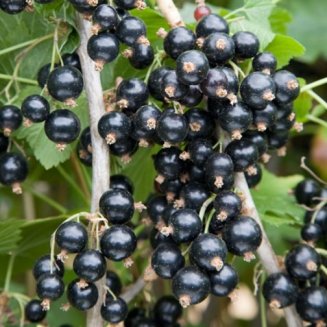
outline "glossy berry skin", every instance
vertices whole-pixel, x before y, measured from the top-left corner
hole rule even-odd
[[[149,92],[146,84],[140,79],[136,78],[131,79],[123,80],[119,85],[117,89],[117,101],[120,107],[127,110],[134,112],[142,106],[146,104],[149,96]]]
[[[327,291],[324,287],[312,286],[304,289],[299,295],[296,302],[296,309],[301,318],[306,321],[314,323],[315,322],[321,321],[327,318]]]
[[[22,114],[21,110],[17,107],[12,105],[6,105],[0,108],[0,130],[8,137],[11,133],[19,128],[22,122]]]
[[[131,49],[131,56],[129,57],[129,61],[132,66],[137,69],[143,69],[150,66],[152,63],[154,59],[154,51],[152,46],[150,45],[136,42]]]
[[[259,41],[257,37],[257,36],[250,32],[240,31],[236,33],[235,33],[232,38],[234,42],[235,46],[235,57],[240,60],[247,59],[254,57],[257,53],[259,49]]]
[[[188,183],[181,189],[180,194],[180,200],[184,201],[184,206],[187,208],[192,209],[198,211],[200,210],[203,204],[208,198],[210,195],[210,193],[205,185],[201,183],[191,181],[191,182]]]
[[[209,279],[206,274],[202,272],[197,268],[193,266],[189,266],[179,270],[173,279],[172,284],[172,289],[174,296],[178,299],[180,303],[184,308],[191,304],[196,304],[202,302],[208,295],[210,291],[210,283]]]
[[[44,255],[37,260],[33,268],[33,275],[35,280],[37,280],[44,274],[50,274],[51,272],[51,260],[50,255]],[[55,260],[55,261],[52,266],[53,272],[55,274],[62,278],[64,275],[64,271],[65,271],[63,263],[59,260]]]
[[[169,326],[173,326],[182,315],[182,308],[178,301],[172,296],[171,295],[167,295],[159,298],[155,305],[153,309],[155,318],[157,322],[158,323],[164,326],[168,325]]]
[[[9,138],[4,135],[4,134],[0,132],[0,154],[4,152],[6,152],[7,149],[9,144]]]
[[[87,244],[88,238],[87,232],[84,226],[80,223],[72,221],[63,223],[59,226],[56,232],[55,237],[56,243],[58,247],[70,253],[76,253],[80,252],[85,248]]]
[[[126,157],[127,163],[131,155],[136,152],[137,148],[137,142],[133,139],[129,137],[128,138],[122,139],[110,145],[110,153],[115,156],[121,157],[124,161],[123,157]]]
[[[215,207],[217,219],[222,221],[229,220],[230,220],[237,217],[240,213],[242,208],[242,202],[239,196],[235,193],[231,191],[222,191],[217,194],[217,195],[213,203],[214,209]]]
[[[19,153],[8,152],[0,155],[0,183],[4,185],[10,186],[10,185],[14,186],[14,184],[22,182],[26,179],[28,172],[28,165],[26,159]]]
[[[114,271],[108,270],[106,274],[106,285],[114,294],[118,296],[121,292],[122,288],[122,284],[120,279],[119,277]],[[107,297],[109,294],[110,293],[107,293]]]
[[[81,311],[85,311],[93,307],[96,303],[98,299],[98,290],[95,284],[90,282],[86,287],[81,288],[78,283],[79,283],[79,279],[75,279],[68,285],[67,290],[67,298],[71,306]]]
[[[178,56],[187,51],[192,50],[196,47],[196,38],[193,32],[185,27],[175,27],[169,31],[167,35],[164,40],[164,51],[172,58],[177,60]]]
[[[304,225],[301,230],[301,236],[304,241],[311,242],[316,242],[322,237],[323,233],[321,226],[316,223],[310,223],[305,225]]]
[[[235,47],[233,39],[224,33],[217,33],[217,32],[209,35],[205,40],[202,49],[204,53],[208,59],[210,63],[220,65],[224,64],[233,58],[235,53]]]
[[[125,190],[121,189],[110,189],[104,193],[101,197],[99,201],[99,205],[100,211],[103,215],[112,224],[123,224],[129,221],[132,217],[134,213],[134,202],[133,198],[129,192]]]
[[[156,69],[151,72],[148,83],[148,88],[151,96],[160,101],[164,101],[164,97],[161,92],[161,85],[163,78],[167,72],[171,71],[173,69],[166,67],[162,66],[162,67]]]
[[[61,110],[56,110],[50,113],[45,122],[44,129],[46,134],[49,139],[57,144],[67,144],[71,143],[77,139],[79,135],[80,131],[80,123],[79,119],[77,115],[71,111],[67,109],[59,109]]]
[[[302,280],[308,280],[316,275],[320,265],[321,261],[319,254],[315,250],[315,249],[308,245],[304,244],[301,244],[296,246],[291,250],[288,253],[285,259],[285,265],[288,272],[291,276],[297,279]]]
[[[295,75],[290,72],[286,70],[279,70],[273,75],[273,79],[276,85],[276,99],[277,103],[282,104],[287,104],[295,100],[299,94],[300,90],[300,86],[298,81]]]
[[[219,297],[223,297],[227,296],[235,289],[237,285],[239,280],[238,275],[234,268],[230,265],[228,264],[224,264],[224,265],[220,271],[214,271],[209,273],[209,277],[211,289],[211,294],[212,294]]]
[[[229,34],[229,28],[227,23],[225,19],[218,15],[214,14],[210,14],[202,18],[198,23],[196,27],[196,34],[198,38],[204,38],[208,36],[213,33],[217,32]]]
[[[38,123],[39,122],[45,121],[49,114],[50,110],[50,106],[47,100],[43,97],[39,95],[33,95],[26,97],[22,104],[21,108],[23,116],[27,119],[32,122]]]
[[[198,21],[202,19],[202,18],[211,14],[211,10],[208,6],[204,5],[198,5],[194,12],[194,17],[196,21]]]
[[[272,53],[268,52],[261,52],[263,53],[258,53],[253,59],[252,63],[252,67],[254,71],[259,71],[269,75],[272,75],[275,71],[277,66],[277,62],[276,58]]]
[[[178,78],[183,84],[190,85],[196,85],[200,83],[206,76],[209,69],[209,63],[207,58],[205,54],[197,50],[190,50],[184,52],[180,54],[176,61],[176,70]]]
[[[87,151],[92,151],[92,143],[91,136],[90,127],[86,127],[82,132],[80,136],[80,141],[84,149],[89,150]]]
[[[81,71],[81,66],[79,56],[76,52],[72,53],[67,53],[63,55],[62,54],[62,59],[65,66],[72,66],[76,68]]]
[[[146,313],[145,309],[137,307],[135,307],[130,310],[129,311],[126,318],[124,322],[125,326],[126,327],[138,327],[141,320],[145,319]]]
[[[132,182],[127,176],[119,174],[114,175],[110,176],[110,188],[113,189],[121,189],[127,191],[131,194],[133,194],[134,190],[134,187]]]
[[[155,195],[148,200],[146,206],[148,215],[152,222],[155,224],[159,223],[163,218],[163,214],[165,209],[167,205],[167,201],[165,196]]]
[[[273,127],[276,121],[277,110],[275,105],[272,103],[268,103],[266,107],[260,110],[253,110],[253,123],[257,128],[259,132],[262,132],[269,128]]]
[[[116,324],[122,321],[127,317],[128,311],[128,307],[125,301],[121,298],[114,299],[112,298],[107,298],[101,307],[101,311],[100,312],[103,319],[108,322],[112,324]]]
[[[79,277],[87,282],[94,282],[98,280],[103,277],[106,272],[106,261],[102,254],[98,251],[94,250],[85,250],[79,253],[78,253],[74,260],[73,265],[73,270]]]
[[[190,85],[189,89],[184,98],[180,99],[179,102],[181,104],[187,107],[194,107],[201,103],[201,102],[203,98],[203,94],[200,89],[199,86],[195,85]]]
[[[188,155],[189,153],[189,159],[195,164],[200,167],[201,166],[205,164],[207,160],[213,153],[214,152],[212,142],[206,139],[199,138],[192,141],[188,143],[187,150]]]
[[[202,109],[196,108],[190,108],[184,115],[187,121],[188,125],[188,129],[187,140],[193,140],[199,138],[210,138],[212,135],[215,127],[215,123],[208,112]]]
[[[245,171],[247,169],[257,161],[259,156],[257,147],[250,142],[246,140],[240,139],[242,140],[234,140],[226,147],[225,151],[231,158],[233,162],[234,166],[234,171],[239,172]],[[252,174],[255,175],[255,173]]]
[[[128,227],[124,225],[118,226],[113,226],[106,230],[103,234],[100,241],[100,247],[103,254],[109,259],[113,261],[120,261],[129,257],[133,253],[136,248],[137,242],[136,237],[133,231]]]
[[[298,292],[297,287],[294,282],[286,273],[278,272],[279,273],[274,273],[268,276],[264,283],[262,292],[264,297],[271,307],[278,308],[284,308],[291,305],[295,303],[297,296]]]
[[[198,236],[201,231],[202,227],[202,223],[198,215],[195,210],[189,209],[180,209],[171,215],[169,221],[169,225],[172,229],[172,237],[174,241],[178,244],[183,243],[187,243],[192,241]]]
[[[37,281],[36,288],[36,292],[40,299],[55,300],[56,300],[62,296],[64,292],[64,284],[61,278],[55,274],[51,274],[47,273],[49,274],[44,274],[40,276],[40,277]]]
[[[256,221],[252,218],[245,216],[240,216],[232,220],[226,224],[223,230],[223,238],[227,246],[229,252],[236,255],[241,256],[245,255],[254,251],[260,246],[262,238],[262,233],[260,227]]]
[[[175,100],[177,101],[185,97],[188,91],[189,87],[186,85],[180,82],[177,75],[177,72],[173,70],[169,71],[168,71],[162,79],[161,86],[160,84],[161,89],[161,93],[163,97],[168,99],[171,100]]]
[[[8,1],[3,1],[0,3],[0,7],[5,13],[10,14],[12,15],[17,14],[23,11],[27,5],[27,2],[24,0],[9,0],[11,1],[6,0]]]
[[[92,17],[93,24],[97,30],[103,31],[107,30],[111,30],[115,29],[119,22],[117,13],[115,9],[108,5],[104,4],[99,6],[94,10]]]
[[[156,107],[152,105],[145,105],[141,107],[137,110],[137,111],[133,117],[134,127],[134,129],[141,130],[144,134],[144,136],[150,138],[154,136],[155,130],[157,127],[158,119],[159,119],[161,115],[161,111]]]
[[[190,250],[190,257],[191,261],[195,264],[201,269],[207,271],[217,271],[221,270],[226,259],[227,255],[227,249],[226,245],[224,241],[213,234],[200,234],[192,243]]]
[[[245,132],[249,127],[252,122],[253,115],[251,110],[244,102],[239,102],[233,105],[226,105],[222,108],[218,117],[219,124],[223,129],[231,134],[234,139],[238,139],[242,137],[241,133]]]
[[[268,131],[267,135],[268,137],[268,143],[269,149],[279,149],[283,147],[287,144],[289,137],[289,132],[288,130],[280,132]]]
[[[171,279],[180,269],[184,267],[185,263],[185,260],[182,254],[180,249],[175,245],[170,243],[164,243],[157,246],[152,255],[151,260],[151,266],[158,276],[164,279]]]
[[[119,53],[119,41],[115,35],[107,32],[104,32],[97,35],[91,36],[87,44],[87,51],[90,58],[99,66],[99,71],[105,63],[111,62],[116,59]]]
[[[29,321],[33,323],[41,322],[46,316],[47,312],[43,310],[43,308],[41,304],[41,301],[36,299],[29,301],[25,306],[25,318]]]
[[[146,36],[146,28],[144,22],[140,19],[136,17],[131,16],[127,16],[122,19],[119,23],[116,30],[116,34],[120,41],[124,43],[129,46],[131,46],[142,36]]]
[[[166,236],[164,235],[159,231],[155,228],[153,228],[150,235],[150,240],[152,248],[155,249],[160,245],[163,244],[170,244],[174,245],[176,244],[173,240],[171,236],[172,235]]]
[[[87,16],[93,15],[92,14],[96,7],[102,4],[106,3],[106,1],[104,0],[98,0],[98,2],[97,6],[91,6],[88,2],[87,0],[69,0],[73,5],[75,10]]]
[[[325,206],[319,210],[318,211],[315,216],[314,223],[319,225],[322,230],[322,231],[325,235],[327,232],[327,206]],[[309,223],[312,221],[314,212],[308,211],[307,211],[304,219],[305,223]]]
[[[51,64],[50,63],[45,65],[40,68],[37,74],[37,78],[38,84],[41,88],[45,88],[44,87],[47,83],[48,78],[50,73]]]
[[[241,96],[244,102],[254,109],[258,109],[259,110],[265,108],[269,102],[275,98],[276,86],[272,78],[265,74],[260,72],[253,72],[246,77],[242,82],[240,89]]]
[[[49,75],[47,82],[47,87],[50,95],[56,100],[69,103],[72,100],[74,100],[79,97],[83,89],[84,84],[82,75],[80,71],[76,68],[71,66],[65,66],[59,67],[54,69]]]
[[[208,73],[205,79],[201,82],[200,86],[203,93],[209,97],[211,97],[217,99],[223,99],[227,97],[228,93],[228,81],[226,76],[222,69],[220,67],[216,67],[216,68],[209,69]]]
[[[187,122],[184,116],[180,114],[176,113],[174,109],[166,109],[162,114],[158,120],[156,129],[158,137],[164,142],[167,142],[171,144],[176,144],[182,142],[186,138],[188,130]]]
[[[91,167],[92,165],[92,153],[91,153],[86,149],[85,149],[81,143],[82,142],[78,142],[76,149],[77,154],[79,159],[82,164],[88,167]]]
[[[154,161],[155,168],[158,173],[163,176],[167,179],[171,180],[173,179],[177,179],[181,173],[184,165],[182,160],[179,157],[181,153],[180,149],[176,147],[171,147],[169,148],[164,148],[159,151],[155,156]]]
[[[261,156],[267,152],[268,148],[267,140],[267,136],[263,133],[258,132],[258,131],[249,130],[244,133],[243,135],[243,139],[249,141],[256,146],[258,150],[259,156]]]
[[[137,7],[137,1],[135,0],[114,0],[114,4],[115,3],[117,7],[127,10],[129,10],[133,9]]]
[[[298,183],[295,189],[295,195],[296,199],[299,204],[304,204],[309,206],[315,203],[314,202],[313,198],[315,197],[319,197],[320,191],[320,187],[318,183],[315,180],[311,179],[306,179],[299,183]]]
[[[222,67],[222,70],[226,77],[228,86],[227,88],[229,93],[228,94],[227,98],[230,102],[232,104],[236,102],[237,102],[237,96],[239,88],[239,82],[238,78],[235,73],[234,70],[228,67]]]
[[[255,188],[260,182],[262,178],[262,170],[261,165],[260,165],[257,163],[256,162],[253,166],[257,173],[255,174],[257,175],[249,174],[246,170],[244,173],[247,183],[249,188]]]

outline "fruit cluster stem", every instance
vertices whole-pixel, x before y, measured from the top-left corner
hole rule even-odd
[[[87,96],[89,113],[92,144],[92,184],[91,207],[91,212],[94,213],[98,211],[98,205],[101,195],[109,188],[110,172],[109,150],[107,145],[98,133],[97,127],[98,121],[105,112],[105,107],[103,99],[103,93],[100,76],[100,73],[94,69],[94,63],[87,54],[87,44],[88,40],[91,36],[91,22],[84,20],[81,15],[78,15],[77,20],[78,31],[80,36],[80,45],[78,52],[80,58],[83,75],[85,91]],[[103,321],[100,314],[100,310],[104,296],[105,288],[105,277],[96,283],[99,293],[99,299],[96,305],[87,312],[87,327],[103,327]]]

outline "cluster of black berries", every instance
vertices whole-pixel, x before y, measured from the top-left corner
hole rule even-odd
[[[297,312],[304,321],[314,324],[314,326],[324,326],[327,320],[327,279],[322,270],[320,271],[321,266],[326,266],[327,260],[326,255],[320,254],[317,245],[321,245],[322,249],[326,247],[327,225],[327,207],[326,188],[322,188],[315,180],[309,179],[305,179],[296,186],[295,191],[295,196],[298,203],[312,208],[307,211],[304,220],[305,224],[302,228],[301,233],[303,243],[295,246],[288,252],[285,258],[285,266],[286,272],[276,273],[269,276],[263,286],[263,292],[264,296],[272,308],[283,308],[295,303]]]

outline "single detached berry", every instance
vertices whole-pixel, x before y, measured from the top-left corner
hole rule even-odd
[[[239,196],[235,193],[231,191],[222,191],[217,194],[217,195],[213,203],[214,207],[216,211],[216,218],[221,221],[224,221],[229,220],[235,218],[240,214],[242,207],[242,202]]]
[[[113,226],[106,230],[103,234],[100,242],[101,252],[109,259],[115,261],[120,261],[129,257],[130,257],[136,248],[137,242],[136,237],[133,231],[128,227],[124,225],[120,225],[118,226]]]
[[[224,264],[224,265],[221,270],[212,272],[211,271],[209,275],[211,290],[211,294],[212,294],[219,297],[223,297],[228,296],[232,297],[232,293],[236,287],[238,283],[239,280],[238,275],[234,268],[228,264]]]
[[[218,15],[214,14],[209,14],[201,19],[198,23],[196,27],[196,34],[198,38],[205,38],[211,34],[216,32],[229,34],[229,28],[227,23],[225,19]]]
[[[46,316],[47,313],[48,312],[43,310],[43,307],[40,300],[37,300],[36,299],[29,301],[25,306],[25,318],[29,321],[33,323],[41,322]]]
[[[87,49],[88,54],[95,63],[95,70],[101,71],[106,63],[111,62],[116,59],[119,53],[119,42],[117,38],[113,33],[104,32],[97,35],[94,35],[88,40]]]
[[[288,272],[291,276],[297,279],[303,280],[307,280],[313,277],[317,274],[321,261],[319,254],[316,252],[314,248],[305,244],[301,244],[296,246],[291,250],[287,253],[285,260],[285,265]]]
[[[107,218],[110,223],[115,224],[123,224],[129,221],[132,217],[134,213],[134,202],[133,198],[129,192],[125,190],[121,189],[112,189],[106,192],[100,197],[99,204],[100,212]]]
[[[127,16],[122,19],[119,23],[116,30],[116,34],[120,41],[124,43],[129,46],[133,46],[134,43],[140,40],[141,37],[146,37],[146,27],[143,21],[140,19],[136,17],[132,16]]]
[[[58,151],[62,151],[66,149],[67,144],[71,143],[77,139],[79,135],[81,127],[80,125],[80,121],[77,115],[70,110],[66,109],[60,109],[54,111],[50,113],[45,122],[44,126],[44,130],[47,136],[52,142],[56,143],[56,147]]]
[[[227,248],[225,243],[223,240],[212,234],[201,234],[193,241],[190,250],[190,257],[191,261],[197,265],[201,269],[208,271],[217,271],[221,270],[223,266],[227,256]]]
[[[257,71],[270,75],[274,74],[275,71],[277,66],[277,60],[275,56],[272,53],[268,52],[261,52],[263,53],[259,53],[253,58],[252,65],[254,71]]]
[[[36,262],[33,269],[33,275],[36,281],[37,280],[44,274],[48,274],[51,273],[51,259],[50,255],[44,255],[36,261]],[[64,274],[64,266],[61,260],[56,259],[52,264],[52,272],[62,278]]]
[[[83,89],[84,84],[82,75],[80,71],[76,68],[71,66],[62,66],[54,69],[49,75],[47,82],[47,87],[50,94],[54,99],[64,103],[72,106],[76,105],[76,100],[80,95]]]
[[[21,107],[22,113],[25,118],[24,125],[28,126],[32,123],[36,123],[41,122],[46,120],[49,114],[50,110],[50,106],[47,100],[43,97],[39,95],[31,95],[26,98],[23,102]]]
[[[232,220],[226,224],[223,230],[223,238],[226,243],[229,252],[239,256],[243,256],[245,261],[249,261],[255,258],[253,252],[260,246],[262,238],[262,232],[260,227],[256,221],[252,218],[245,216],[240,216]]]
[[[276,309],[284,308],[291,305],[295,303],[298,294],[297,287],[292,279],[285,273],[279,272],[280,273],[275,273],[268,276],[263,285],[263,290],[262,290],[264,297],[269,304],[270,308],[278,308]]]
[[[106,287],[108,287],[115,295],[119,295],[121,292],[122,288],[122,284],[120,279],[117,273],[113,272],[115,271],[108,270],[106,274]],[[109,291],[108,293],[107,291],[107,296],[110,295]]]
[[[275,83],[276,87],[276,99],[277,103],[282,104],[286,104],[291,102],[295,100],[299,94],[300,90],[300,86],[298,81],[295,75],[290,72],[286,70],[279,70],[281,71],[277,71],[273,76],[273,79]]]
[[[177,300],[172,296],[171,295],[167,295],[159,298],[155,305],[153,309],[155,318],[158,323],[166,326],[167,325],[171,325],[175,326],[174,324],[176,323],[179,318],[181,318],[183,311],[181,306]]]
[[[114,299],[112,298],[107,298],[101,307],[101,315],[104,320],[112,324],[117,324],[121,322],[126,318],[128,311],[128,307],[125,301],[121,298]]]
[[[228,87],[228,81],[226,76],[224,72],[221,67],[217,67],[215,68],[209,69],[208,73],[205,79],[201,82],[200,86],[203,93],[209,97],[215,98],[218,99],[222,99],[226,98],[229,92]]]
[[[28,172],[28,165],[26,159],[19,153],[8,152],[0,155],[0,183],[4,185],[12,187],[12,191],[16,194],[22,194],[22,189],[20,184],[26,179]]]
[[[317,197],[319,197],[321,189],[319,185],[315,180],[311,179],[306,179],[299,183],[298,183],[295,189],[295,196],[298,203],[301,204],[307,205],[309,206],[315,203],[314,199],[312,198]]]
[[[202,302],[208,295],[210,291],[210,282],[208,276],[197,268],[193,266],[189,266],[179,270],[173,279],[172,284],[172,289],[173,293],[178,300],[182,307],[185,308],[192,304],[196,304]]]
[[[209,68],[209,63],[207,58],[205,54],[197,50],[192,50],[181,53],[176,61],[176,71],[178,78],[183,84],[190,85],[196,85],[200,83],[207,75]]]
[[[6,105],[0,108],[0,129],[3,133],[4,135],[8,137],[11,133],[19,128],[22,122],[22,114],[20,109],[15,106],[11,105]]]
[[[185,97],[189,89],[189,87],[179,81],[177,73],[175,70],[171,70],[167,72],[166,73],[162,79],[160,87],[161,87],[161,93],[163,97],[168,99],[171,100],[175,100],[177,101]]]
[[[80,223],[72,221],[67,221],[69,222],[65,222],[59,226],[55,234],[55,240],[58,247],[67,253],[78,253],[82,251],[86,247],[88,239],[87,231],[84,226]]]
[[[259,49],[259,41],[256,35],[250,32],[240,31],[236,33],[235,33],[232,38],[234,42],[235,46],[235,57],[240,60],[248,59],[254,57],[257,53]]]
[[[99,6],[94,10],[92,17],[93,25],[92,30],[94,34],[96,34],[101,31],[110,31],[116,28],[119,22],[118,15],[115,9],[108,5],[104,4]]]
[[[67,290],[67,298],[70,305],[79,310],[85,311],[95,306],[97,302],[98,298],[98,289],[94,283],[89,283],[86,285],[80,286],[80,279],[75,279],[68,285]]]

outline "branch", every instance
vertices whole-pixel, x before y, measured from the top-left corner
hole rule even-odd
[[[176,6],[175,5],[173,0],[158,0],[156,1],[160,11],[163,15],[171,27],[181,26],[185,25],[179,12]]]
[[[127,303],[131,301],[134,297],[138,295],[141,290],[145,287],[145,283],[144,279],[143,274],[137,279],[137,281],[129,287],[127,289],[121,296]]]
[[[110,174],[109,155],[109,150],[107,145],[99,135],[97,127],[98,121],[104,113],[105,109],[103,99],[103,92],[101,84],[100,73],[94,70],[94,63],[89,57],[87,51],[87,42],[91,35],[91,23],[83,19],[81,15],[78,15],[77,22],[80,39],[80,45],[78,52],[80,58],[83,75],[85,90],[88,102],[92,143],[92,187],[91,212],[96,212],[98,209],[98,205],[100,197],[109,187]],[[87,327],[103,327],[103,322],[100,314],[100,310],[104,296],[105,277],[96,283],[99,293],[99,298],[97,304],[87,312]]]

